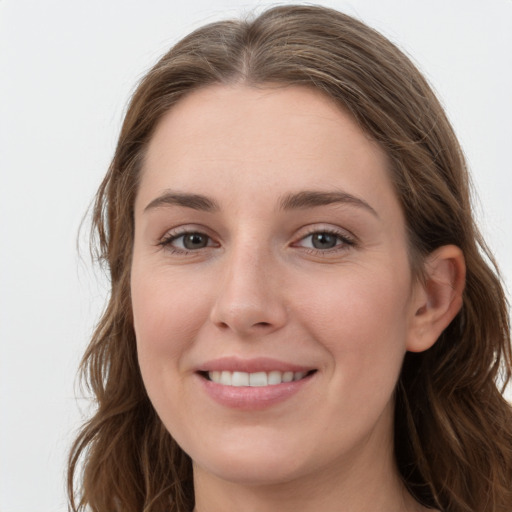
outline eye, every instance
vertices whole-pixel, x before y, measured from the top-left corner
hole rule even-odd
[[[339,242],[339,236],[331,233],[322,232],[318,233],[307,236],[310,240],[311,245],[316,249],[322,249],[322,250],[334,248]]]
[[[203,233],[193,231],[195,232],[184,232],[178,234],[170,233],[163,238],[159,244],[160,245],[177,252],[185,252],[194,251],[208,247],[214,246],[216,245],[209,236]]]
[[[209,237],[201,233],[191,233],[182,235],[175,239],[174,238],[174,243],[180,242],[184,249],[191,250],[200,249],[208,246]]]
[[[321,252],[329,251],[347,248],[345,247],[355,245],[355,241],[347,235],[338,232],[326,230],[318,230],[320,231],[315,231],[300,239],[295,245],[301,247]]]

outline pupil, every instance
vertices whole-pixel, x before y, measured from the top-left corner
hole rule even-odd
[[[312,240],[313,246],[317,249],[329,249],[335,247],[337,240],[337,236],[327,233],[318,233],[313,235]]]
[[[183,242],[186,249],[196,249],[206,247],[207,243],[207,237],[201,234],[197,233],[193,233],[186,236],[185,237]]]

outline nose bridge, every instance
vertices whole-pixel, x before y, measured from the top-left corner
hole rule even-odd
[[[247,236],[231,246],[224,257],[222,272],[223,274],[212,311],[212,321],[218,326],[225,329],[229,328],[241,335],[274,331],[282,326],[286,320],[286,312],[277,278],[278,274],[278,263],[269,246],[253,238]]]

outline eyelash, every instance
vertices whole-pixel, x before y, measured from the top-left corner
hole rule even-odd
[[[325,228],[327,229],[313,229],[300,238],[294,245],[316,234],[324,234],[336,237],[340,243],[337,243],[334,247],[326,249],[320,249],[303,247],[309,254],[320,255],[326,255],[339,252],[346,251],[348,248],[356,246],[356,239],[345,232],[343,232],[333,229]]]
[[[199,235],[208,238],[208,240],[213,240],[210,236],[203,232],[199,230],[188,229],[185,229],[169,233],[164,236],[158,243],[158,245],[165,248],[165,249],[173,254],[185,255],[198,252],[200,249],[184,249],[178,248],[173,246],[172,243],[188,235]],[[207,245],[205,248],[212,247]]]
[[[334,247],[326,249],[322,249],[302,247],[307,253],[317,255],[325,255],[343,251],[356,246],[356,239],[346,234],[346,232],[342,232],[332,229],[313,229],[304,235],[296,242],[291,245],[301,247],[296,244],[316,234],[324,234],[334,236],[340,241]],[[188,235],[199,235],[207,238],[211,241],[211,237],[205,233],[198,230],[181,230],[178,232],[172,232],[165,235],[163,239],[158,242],[158,246],[163,247],[173,254],[185,255],[199,252],[200,249],[206,249],[213,246],[208,245],[204,247],[196,249],[185,249],[174,247],[172,243]]]

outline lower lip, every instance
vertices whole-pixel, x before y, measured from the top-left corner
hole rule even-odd
[[[295,395],[315,377],[316,372],[296,381],[266,386],[257,387],[243,386],[238,387],[219,384],[209,380],[199,375],[197,376],[202,382],[203,388],[206,392],[213,400],[222,405],[230,408],[244,410],[260,410],[265,409],[289,399]]]

